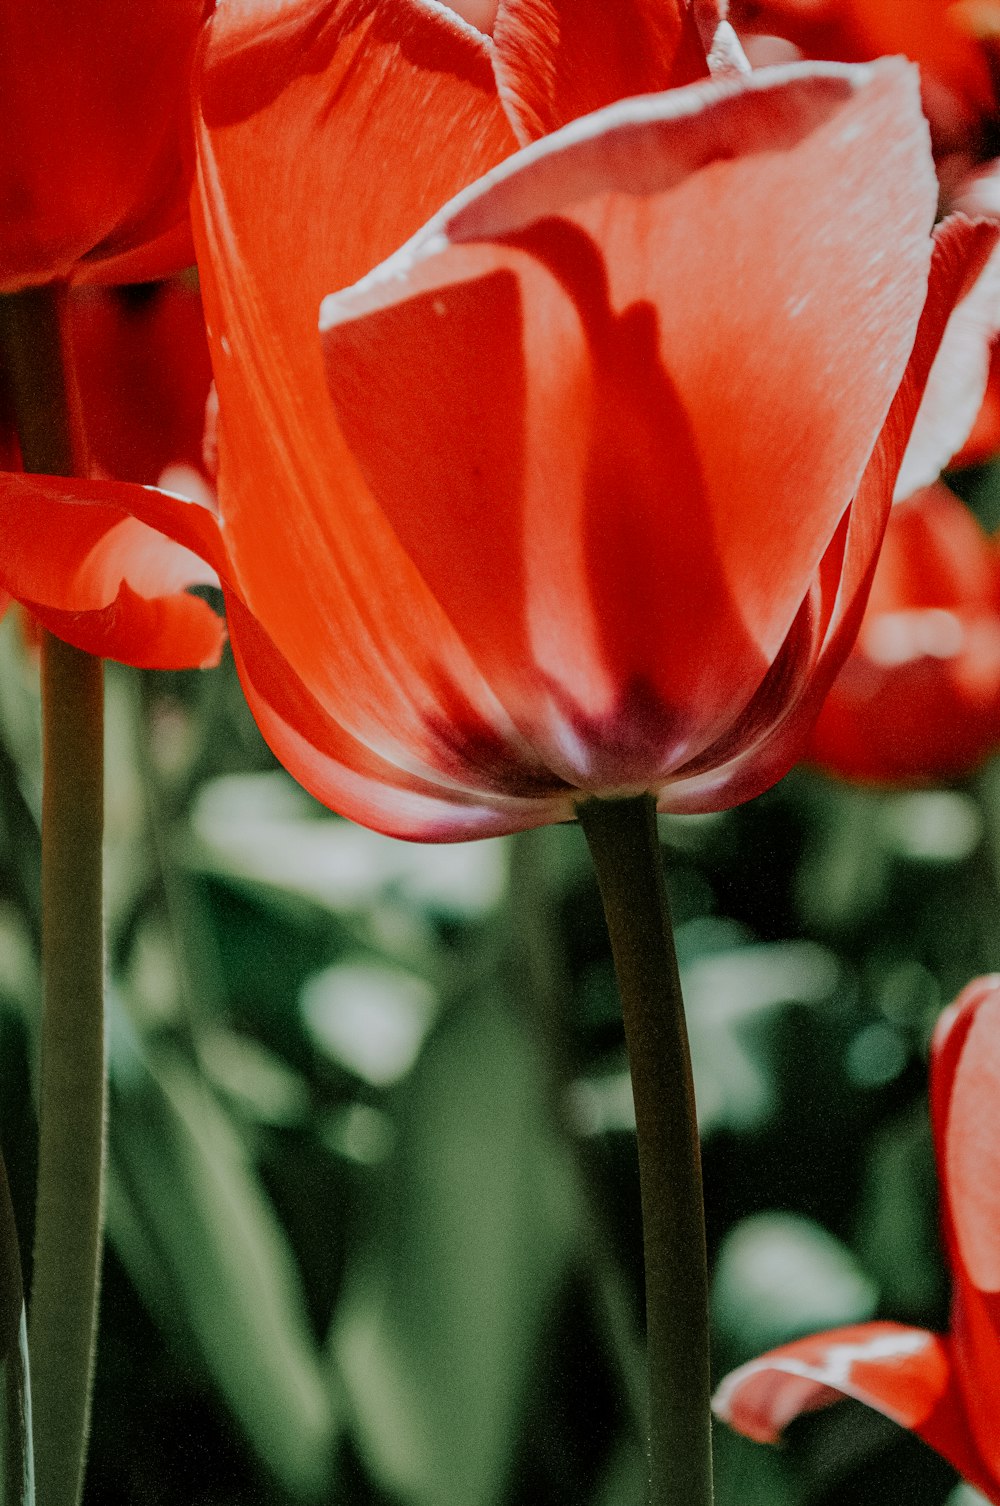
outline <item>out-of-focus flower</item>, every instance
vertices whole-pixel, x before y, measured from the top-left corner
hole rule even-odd
[[[828,695],[809,742],[807,756],[822,767],[849,779],[898,784],[921,783],[961,776],[983,761],[1000,743],[1000,555],[967,508],[941,484],[920,491],[893,507],[867,608],[855,646]]]
[[[775,53],[775,43],[791,44],[801,57],[856,62],[893,54],[904,54],[920,65],[925,108],[931,123],[935,152],[946,196],[978,165],[995,157],[1000,147],[995,65],[1000,13],[996,0],[730,0],[731,18],[755,60],[769,60]]]
[[[121,282],[147,280],[188,264],[192,259],[187,207],[192,161],[189,118],[190,65],[199,28],[209,6],[205,0],[74,0],[0,1],[0,292],[71,277]]]
[[[36,621],[64,639],[99,655],[150,668],[206,667],[218,661],[225,635],[222,622],[205,602],[186,594],[191,585],[218,585],[217,575],[204,559],[120,511],[76,506],[47,519],[43,506],[33,515],[30,495],[19,491],[28,478],[0,474],[0,616],[13,596]],[[133,289],[80,288],[69,291],[62,326],[77,382],[91,476],[155,483],[212,507],[214,496],[200,461],[211,373],[199,296],[194,283],[176,281]],[[5,412],[0,382],[0,449],[7,471],[21,466],[12,414]]]
[[[857,1398],[918,1434],[993,1502],[1000,1503],[1000,1435],[996,1423],[1000,1341],[997,1301],[1000,1279],[1000,975],[973,982],[940,1018],[931,1047],[931,1111],[940,1186],[943,1242],[952,1277],[951,1329],[945,1336],[892,1323],[872,1323],[833,1331],[791,1343],[743,1366],[723,1382],[715,1398],[716,1412],[734,1427],[756,1440],[773,1442],[794,1418],[846,1396]]]
[[[161,485],[215,506],[203,458],[206,412],[212,376],[200,296],[194,279],[177,278],[160,283],[120,288],[83,287],[71,290],[67,312],[68,331],[85,427],[90,475]]]
[[[913,72],[904,66],[796,68],[629,101],[571,126],[498,167],[443,211],[384,267],[325,306],[325,374],[312,301],[332,269],[361,269],[410,234],[418,205],[469,170],[470,142],[488,159],[502,124],[485,38],[438,9],[378,7],[379,27],[360,26],[335,5],[302,36],[298,5],[262,40],[219,12],[205,59],[199,131],[203,283],[220,399],[220,534],[209,515],[122,486],[119,504],[200,550],[225,579],[234,652],[254,714],[279,757],[319,798],[366,824],[409,837],[447,841],[568,818],[583,796],[655,790],[666,809],[712,809],[766,788],[793,760],[859,621],[903,448],[948,314],[993,244],[994,229],[956,220],[938,230],[929,295],[926,290],[936,192]],[[283,216],[257,214],[263,181],[284,184]],[[418,98],[423,129],[404,147],[397,121]],[[387,195],[375,166],[391,148],[400,194]],[[325,35],[325,75],[307,40]],[[44,482],[51,507],[71,488]]]

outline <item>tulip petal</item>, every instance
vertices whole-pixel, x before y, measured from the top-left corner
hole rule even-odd
[[[237,598],[228,596],[227,607],[233,651],[246,698],[262,735],[285,768],[317,799],[359,823],[397,838],[429,842],[466,840],[501,834],[573,818],[569,792],[540,792],[525,800],[495,794],[480,798],[428,782],[387,761],[352,737],[325,712]]]
[[[706,75],[705,55],[690,5],[682,0],[537,0],[502,0],[494,25],[495,67],[499,91],[519,142],[523,145],[620,99],[681,86]]]
[[[315,315],[329,284],[357,276],[413,232],[450,194],[513,150],[516,145],[495,90],[488,40],[443,6],[408,0],[299,0],[276,13],[252,0],[236,0],[215,12],[197,81],[203,291],[220,402],[218,492],[233,573],[241,595],[272,640],[335,721],[392,761],[407,762],[420,776],[451,778],[475,742],[479,764],[510,760],[506,719],[374,506],[341,437],[325,383]],[[260,181],[283,184],[281,213],[261,214]]]
[[[890,1323],[873,1323],[836,1330],[794,1342],[740,1367],[722,1382],[712,1403],[717,1415],[741,1432],[760,1442],[775,1442],[792,1419],[848,1396],[862,1401],[913,1432],[948,1459],[963,1476],[998,1500],[997,1487],[969,1435],[955,1378],[949,1340],[926,1331]]]
[[[1000,1147],[992,1130],[1000,1089],[1000,978],[993,976],[970,985],[939,1021],[932,1048],[931,1106],[942,1195],[942,1228],[953,1279],[952,1327],[957,1372],[972,1430],[983,1456],[1000,1479],[1000,1443],[995,1421],[1000,1400]]]
[[[913,72],[893,61],[865,70],[793,67],[621,104],[531,146],[452,204],[381,269],[323,304],[329,384],[347,437],[381,510],[508,712],[556,771],[587,789],[658,783],[722,734],[748,704],[782,646],[860,480],[906,365],[924,298],[935,190]]]
[[[0,535],[5,543],[0,560],[0,591],[23,603],[48,630],[88,652],[149,668],[207,667],[218,661],[225,636],[223,624],[205,602],[186,593],[192,584],[219,584],[215,574],[199,556],[129,515],[128,504],[145,489],[106,483],[5,473],[0,474]],[[197,526],[189,530],[193,542],[199,534]],[[45,537],[46,548],[38,549],[39,537]],[[176,507],[192,506],[171,498]]]
[[[74,275],[82,261],[95,270],[108,259],[136,251],[144,258],[143,273],[174,271],[190,260],[190,236],[186,228],[190,165],[190,134],[185,105],[191,57],[205,9],[204,0],[162,0],[150,5],[135,5],[129,0],[92,0],[85,6],[67,6],[63,0],[35,0],[29,6],[6,0],[2,7],[0,63],[0,204],[0,286],[5,291]]]
[[[935,481],[969,436],[983,402],[989,373],[992,342],[1000,329],[1000,252],[995,251],[954,311],[934,362],[896,485],[895,496],[902,499]]]
[[[890,497],[929,373],[954,306],[994,248],[999,231],[997,226],[954,215],[937,227],[927,297],[908,366],[847,519],[846,537],[829,548],[843,551],[836,570],[820,569],[812,587],[828,600],[825,608],[814,606],[825,622],[822,647],[807,677],[801,677],[798,697],[785,689],[784,709],[758,740],[735,750],[729,738],[721,748],[710,748],[663,791],[659,808],[674,811],[709,811],[752,798],[775,783],[800,756],[823,701],[860,628],[889,511]]]

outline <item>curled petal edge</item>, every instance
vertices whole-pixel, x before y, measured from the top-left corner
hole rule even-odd
[[[88,652],[139,667],[167,669],[209,667],[218,662],[225,639],[225,625],[205,602],[187,593],[189,585],[218,585],[218,566],[225,558],[215,521],[203,508],[134,484],[4,473],[0,474],[0,531],[5,543],[0,565],[0,600],[9,597],[22,603],[48,631]],[[43,552],[38,549],[39,538],[50,542]]]
[[[961,1475],[997,1501],[1000,1495],[970,1435],[953,1367],[951,1345],[947,1337],[893,1323],[873,1323],[835,1330],[781,1347],[739,1368],[723,1380],[713,1399],[713,1411],[736,1430],[759,1442],[776,1442],[793,1419],[846,1397],[861,1401],[917,1435],[949,1461]]]

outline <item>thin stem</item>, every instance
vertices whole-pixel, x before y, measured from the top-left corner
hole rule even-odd
[[[102,880],[103,794],[103,663],[45,633],[42,648],[43,784],[42,845],[42,961],[44,992],[41,1038],[39,1153],[34,1269],[29,1328],[38,1499],[43,1506],[78,1506],[88,1431],[100,1272],[106,1092],[103,1004],[104,970]],[[40,473],[69,474],[82,463],[82,441],[62,358],[58,290],[34,289],[0,300],[0,341],[25,469]]]
[[[688,1040],[652,796],[581,803],[577,813],[594,861],[608,925],[622,1001],[636,1115],[643,1224],[650,1409],[650,1506],[712,1506],[712,1476],[707,1268],[700,1155]]]

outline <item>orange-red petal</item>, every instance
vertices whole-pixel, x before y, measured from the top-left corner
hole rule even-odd
[[[4,0],[0,9],[0,99],[0,288],[4,291],[74,275],[84,263],[93,270],[110,259],[136,251],[145,257],[141,275],[162,275],[189,262],[192,244],[186,226],[191,163],[188,86],[190,64],[206,0],[151,0],[139,6],[128,0],[92,0],[76,5],[59,0]]]
[[[202,558],[130,515],[130,505],[144,489],[114,483],[4,473],[0,475],[0,590],[22,603],[51,632],[89,652],[147,668],[206,667],[218,661],[225,635],[222,622],[205,602],[187,593],[188,585],[217,583],[216,576]],[[172,509],[194,506],[169,498],[166,506],[149,510],[162,521]],[[185,533],[196,542],[200,532],[196,524]]]
[[[949,1339],[928,1332],[891,1323],[872,1323],[836,1330],[791,1343],[746,1364],[723,1381],[712,1403],[718,1415],[745,1435],[762,1442],[775,1442],[792,1419],[848,1396],[860,1400],[912,1431],[948,1459],[965,1478],[986,1492],[993,1502],[1000,1501],[1000,1487],[981,1457],[969,1433],[956,1380]]]
[[[208,35],[197,86],[203,290],[219,394],[219,501],[235,575],[249,608],[328,713],[355,736],[422,775],[456,769],[455,741],[506,744],[508,721],[480,681],[378,512],[343,441],[326,389],[316,323],[320,298],[332,286],[358,276],[413,232],[442,201],[516,147],[494,83],[488,39],[444,8],[409,0],[303,0],[278,11],[249,0],[237,0],[218,11]],[[270,183],[281,196],[280,213],[262,213],[261,185]],[[353,607],[338,618],[339,601]]]
[[[781,685],[786,713],[765,727],[764,735],[733,753],[728,738],[729,760],[725,763],[709,748],[692,770],[681,770],[679,780],[664,791],[660,808],[693,811],[706,810],[748,799],[768,788],[799,758],[826,695],[855,640],[863,618],[889,510],[889,502],[925,385],[954,306],[993,248],[997,234],[996,227],[953,215],[936,229],[928,293],[910,361],[846,521],[845,538],[834,540],[812,587],[813,611],[823,622],[822,644],[808,676],[800,676],[798,687]],[[792,634],[803,631],[801,621],[793,625]],[[839,565],[836,550],[843,549]]]

